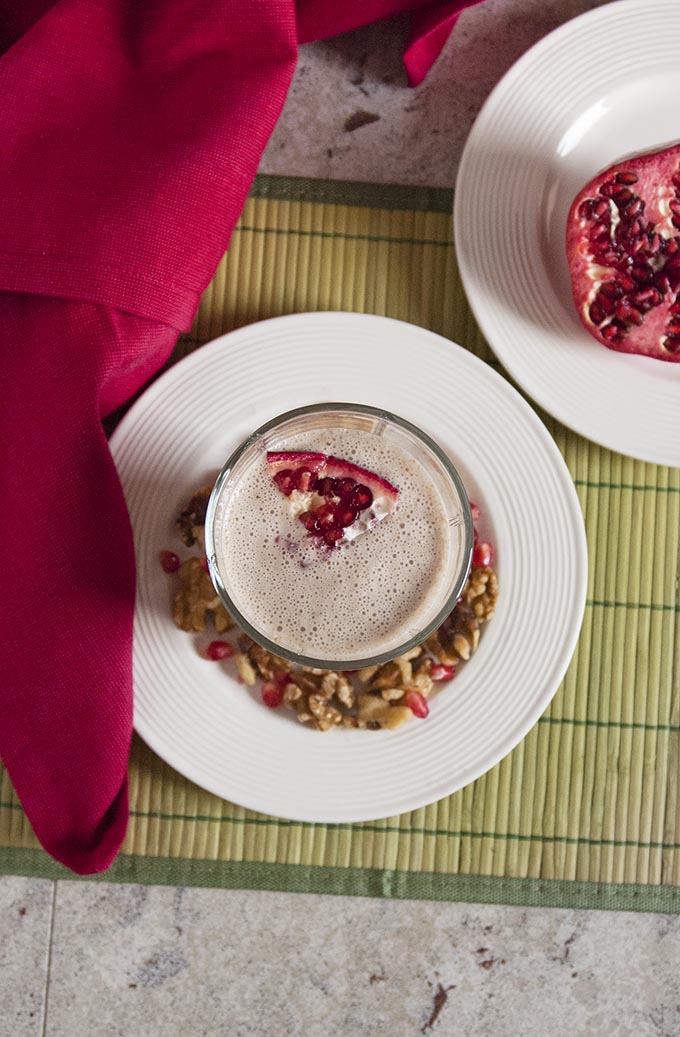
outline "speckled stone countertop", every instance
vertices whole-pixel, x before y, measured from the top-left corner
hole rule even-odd
[[[223,1035],[230,1037],[417,1037],[421,1034],[443,1037],[554,1037],[565,1034],[632,1037],[680,1036],[680,916],[395,901],[269,893],[57,882],[9,877],[0,880],[0,1037],[133,1037]],[[420,89],[407,90],[400,60],[404,24],[380,25],[302,48],[298,70],[284,111],[261,164],[264,173],[452,187],[466,135],[489,90],[525,50],[554,27],[600,3],[595,0],[488,0],[463,14],[436,67]]]

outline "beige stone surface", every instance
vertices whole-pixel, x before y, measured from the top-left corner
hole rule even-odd
[[[674,916],[395,901],[310,895],[58,882],[46,1030],[49,1037],[151,1037],[169,1035],[244,1037],[405,1037],[551,1037],[563,1034],[632,1037],[671,1037],[680,1033],[680,991],[676,980],[680,951],[680,917]]]
[[[0,1037],[37,1037],[43,1033],[43,1017],[54,884],[50,881],[13,877],[0,878]]]
[[[516,59],[555,27],[609,0],[486,0],[463,12],[438,61],[423,84],[414,90],[407,88],[401,57],[407,23],[402,19],[377,24],[329,40],[303,46],[288,99],[260,166],[263,173],[436,186],[453,186],[465,139],[484,100]]]

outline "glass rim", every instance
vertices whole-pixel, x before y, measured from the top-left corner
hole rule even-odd
[[[272,418],[250,433],[231,454],[218,474],[208,502],[204,530],[205,544],[209,573],[215,589],[229,614],[241,630],[267,651],[301,667],[333,671],[353,670],[382,665],[406,653],[423,643],[442,623],[453,610],[459,599],[470,572],[474,542],[474,529],[469,499],[461,477],[447,453],[426,433],[413,423],[383,408],[343,402],[329,402],[307,405],[292,409]],[[407,641],[393,649],[369,657],[338,661],[299,654],[279,646],[255,628],[242,614],[229,595],[218,569],[214,535],[214,523],[217,504],[226,481],[243,454],[269,432],[284,423],[295,418],[329,411],[343,411],[387,421],[403,429],[425,445],[444,468],[457,492],[463,516],[463,563],[451,591],[443,605],[432,620]]]

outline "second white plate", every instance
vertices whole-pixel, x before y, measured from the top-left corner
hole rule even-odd
[[[537,402],[560,421],[590,439],[613,450],[653,463],[680,466],[680,365],[610,351],[585,332],[574,309],[565,250],[566,217],[574,196],[596,172],[629,153],[661,147],[680,137],[676,100],[680,95],[680,5],[677,0],[621,0],[596,9],[564,25],[531,49],[499,83],[481,112],[467,142],[456,185],[454,222],[458,258],[465,289],[482,331],[506,369]]]
[[[587,565],[584,527],[577,496],[561,454],[534,412],[506,381],[464,349],[426,330],[386,318],[342,313],[312,313],[270,320],[238,330],[202,348],[167,372],[137,401],[118,427],[111,444],[122,481],[134,532],[138,572],[134,641],[135,726],[146,742],[173,767],[203,787],[242,806],[302,821],[349,822],[390,816],[431,803],[472,781],[512,749],[538,719],[559,685],[573,651],[583,615]],[[292,407],[335,398],[389,409],[422,427],[450,453],[470,493],[482,506],[498,550],[499,606],[471,663],[432,699],[430,716],[393,732],[336,730],[323,734],[299,725],[291,712],[264,708],[257,690],[238,685],[231,665],[207,662],[197,649],[211,637],[195,638],[174,628],[170,613],[172,581],[160,568],[157,554],[166,547],[181,551],[173,530],[173,517],[195,489],[214,475],[237,444],[263,422]]]

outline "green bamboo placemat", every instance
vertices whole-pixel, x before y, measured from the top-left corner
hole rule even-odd
[[[657,467],[621,457],[589,443],[542,414],[564,457],[576,484],[585,515],[590,555],[588,602],[580,643],[562,686],[545,715],[515,751],[478,781],[443,801],[405,815],[357,825],[309,825],[271,818],[231,805],[199,789],[170,769],[136,738],[131,757],[131,820],[123,851],[104,879],[401,897],[680,911],[680,809],[678,791],[679,706],[677,649],[680,613],[677,582],[680,529],[680,470]],[[468,347],[494,367],[498,367],[465,302],[453,250],[450,191],[259,177],[226,256],[206,292],[191,332],[179,342],[176,358],[227,330],[262,318],[295,311],[335,309],[385,314],[423,325]],[[44,876],[70,876],[40,850],[6,775],[0,771],[0,871]]]

